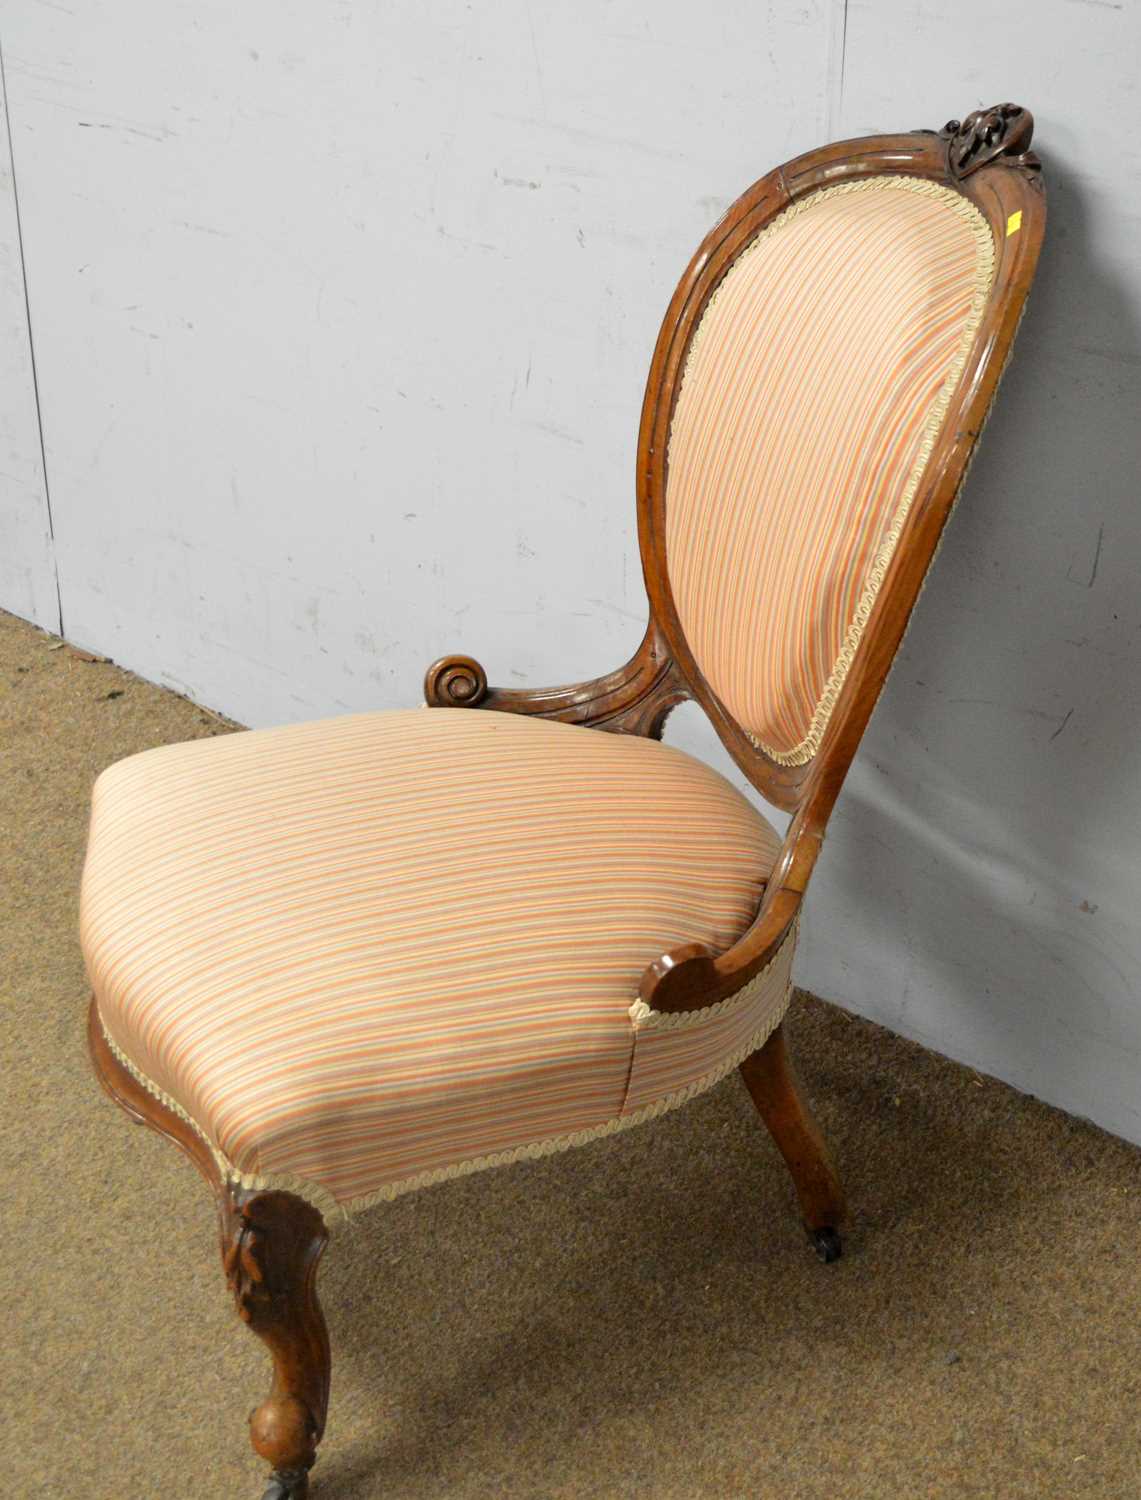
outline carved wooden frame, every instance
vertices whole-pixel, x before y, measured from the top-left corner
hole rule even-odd
[[[731,754],[763,796],[794,814],[754,922],[725,954],[692,944],[659,957],[642,976],[641,996],[659,1012],[699,1009],[737,991],[768,963],[796,918],[839,790],[894,656],[999,380],[1034,271],[1044,231],[1045,203],[1037,160],[1029,150],[1033,123],[1027,111],[1003,104],[934,132],[880,136],[828,145],[776,169],[749,189],[710,231],[681,279],[663,322],[648,378],[638,446],[637,483],[640,549],[650,605],[644,641],[626,666],[593,681],[547,690],[496,689],[472,657],[447,656],[429,668],[424,687],[428,706],[468,707],[535,715],[610,731],[658,738],[671,708],[688,698],[701,704]],[[996,236],[996,272],[987,308],[850,671],[814,758],[802,767],[780,766],[757,747],[721,703],[691,656],[670,590],[664,547],[666,442],[687,346],[709,298],[742,249],[786,205],[821,186],[887,172],[925,177],[953,188],[979,207]],[[170,1138],[190,1157],[212,1188],[218,1207],[223,1265],[239,1314],[269,1347],[275,1365],[270,1396],[250,1415],[251,1440],[273,1468],[263,1500],[304,1500],[325,1421],[330,1375],[329,1340],[316,1292],[316,1271],[328,1236],[321,1213],[289,1192],[248,1190],[227,1179],[210,1147],[186,1120],[145,1089],[113,1053],[92,1000],[87,1038],[96,1073],[107,1092],[133,1119]],[[845,1199],[826,1146],[800,1093],[780,1027],[740,1068],[750,1093],[792,1172],[808,1232],[822,1260],[836,1259]]]

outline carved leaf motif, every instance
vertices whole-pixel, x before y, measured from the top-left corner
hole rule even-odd
[[[271,1491],[300,1498],[308,1492],[307,1473],[315,1459],[328,1399],[329,1357],[328,1338],[315,1291],[314,1276],[327,1236],[320,1212],[302,1200],[284,1192],[248,1192],[228,1185],[219,1202],[223,1268],[240,1317],[269,1348],[274,1358],[274,1384],[268,1397],[250,1416],[250,1431],[253,1448],[273,1466]]]
[[[260,1238],[253,1230],[243,1232],[241,1243],[240,1259],[243,1271],[250,1280],[255,1283],[260,1283],[264,1281],[264,1272],[256,1257],[256,1253],[260,1245]]]
[[[961,122],[954,120],[948,122],[941,134],[948,139],[948,165],[953,177],[961,179],[998,158],[1033,171],[1041,169],[1038,158],[1028,149],[1032,140],[1034,124],[1032,114],[1020,106],[1007,102],[971,113]]]
[[[243,1208],[238,1210],[230,1229],[231,1237],[223,1253],[223,1268],[240,1317],[247,1323],[251,1321],[255,1303],[269,1302],[271,1294],[266,1286],[266,1269],[261,1258],[264,1248],[264,1238],[256,1228],[252,1216]]]

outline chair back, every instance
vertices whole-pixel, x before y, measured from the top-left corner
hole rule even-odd
[[[644,560],[653,613],[688,684],[755,785],[780,806],[797,809],[828,761],[835,794],[883,681],[955,495],[1010,346],[1041,243],[1046,208],[1026,110],[1003,106],[943,131],[840,143],[788,164],[749,189],[710,233],[684,276],[663,325],[648,384],[639,453],[640,519]]]

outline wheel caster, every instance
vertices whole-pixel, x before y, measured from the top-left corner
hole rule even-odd
[[[275,1470],[271,1475],[261,1500],[308,1500],[309,1492],[308,1469],[296,1469],[294,1470]]]
[[[842,1253],[842,1242],[839,1233],[832,1227],[809,1229],[808,1234],[811,1245],[822,1262],[829,1264],[838,1260]]]

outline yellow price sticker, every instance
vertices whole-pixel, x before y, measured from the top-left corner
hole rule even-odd
[[[1020,229],[1022,218],[1022,211],[1018,210],[1008,216],[1006,227],[1006,236],[1009,237],[1014,234]]]

